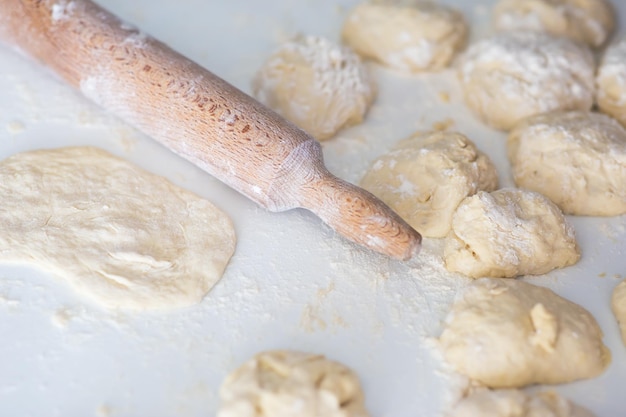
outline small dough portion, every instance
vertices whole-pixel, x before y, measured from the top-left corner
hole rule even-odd
[[[610,3],[605,0],[502,0],[494,6],[493,18],[496,29],[501,31],[512,30],[521,30],[545,32],[557,36],[564,36],[592,47],[600,47],[607,41],[615,27],[614,11]]]
[[[598,376],[610,364],[610,352],[602,342],[602,332],[593,316],[582,307],[559,296],[548,289],[517,280],[504,280],[492,278],[482,278],[472,282],[458,294],[445,321],[445,326],[439,340],[446,360],[460,373],[488,387],[497,388],[514,388],[534,384],[558,384]]]
[[[541,194],[526,190],[510,188],[504,188],[491,193],[481,191],[461,202],[453,217],[451,230],[446,238],[443,256],[446,268],[450,271],[457,272],[476,278],[481,277],[514,277],[520,275],[538,275],[576,263],[580,257],[580,253],[573,229],[557,206]]]
[[[89,147],[73,147],[20,153],[0,162],[0,228],[0,262],[26,262],[50,271],[61,278],[80,294],[106,307],[140,310],[177,308],[199,303],[220,278],[235,249],[236,238],[231,220],[210,202],[172,184],[164,178],[147,172],[100,149]]]
[[[327,359],[323,356],[294,351],[278,351],[266,351],[258,354],[227,377],[220,389],[221,405],[216,417],[368,417],[359,380],[353,372],[342,364]]]
[[[594,100],[594,87],[595,65],[593,56],[588,48],[566,38],[557,38],[544,33],[514,31],[501,33],[472,45],[462,58],[458,69],[465,100],[470,109],[489,125],[502,130],[508,130],[523,119],[537,114],[558,110],[590,110]]]
[[[453,213],[462,200],[480,190],[496,190],[498,181],[496,169],[488,157],[477,149],[473,142],[460,133],[446,132],[432,132],[425,134],[417,134],[398,143],[393,150],[377,159],[361,181],[361,186],[381,199],[424,236],[429,237],[445,237],[450,230]]]
[[[433,71],[447,67],[458,51],[465,45],[468,34],[468,27],[462,14],[450,7],[426,1],[414,0],[381,0],[361,3],[350,12],[345,21],[342,34],[344,41],[358,53],[364,57],[373,59],[391,68],[408,72]]]
[[[518,125],[509,135],[507,145],[515,183],[519,186],[542,193],[558,205],[565,213],[577,215],[610,216],[626,213],[626,129],[613,119],[603,114],[590,112],[557,112],[533,117]]]
[[[447,416],[452,417],[595,417],[591,412],[571,402],[554,392],[548,391],[530,394],[523,391],[510,389],[498,390],[478,389],[461,400]]]
[[[622,337],[623,342],[626,346],[626,279],[619,284],[615,288],[612,295],[612,300],[611,304],[612,310],[618,322],[620,329]]]
[[[327,39],[313,36],[302,36],[280,46],[270,57],[258,72],[253,80],[253,91],[256,98],[319,140],[329,139],[341,128],[360,123],[375,97],[376,90],[373,80],[358,56],[350,49],[336,44]]]
[[[622,125],[626,126],[626,37],[608,47],[602,59],[598,69],[596,80],[597,96],[596,98],[599,109],[603,112],[617,119]]]

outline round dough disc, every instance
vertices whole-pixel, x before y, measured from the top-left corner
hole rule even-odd
[[[557,112],[532,117],[516,127],[509,135],[507,145],[515,183],[519,186],[542,193],[558,205],[565,213],[579,215],[608,216],[626,213],[626,130],[617,122],[604,114],[588,112]]]
[[[66,281],[77,292],[106,307],[143,310],[181,307],[199,303],[220,278],[235,248],[235,232],[230,219],[210,202],[172,184],[164,178],[144,171],[95,147],[76,147],[20,153],[0,162],[0,226],[0,260],[4,262],[26,262],[50,271]]]
[[[495,5],[493,15],[494,23],[497,30],[521,30],[546,32],[556,36],[564,36],[593,47],[599,47],[605,43],[615,27],[614,11],[610,3],[605,0],[502,0]]]
[[[442,237],[449,233],[453,211],[464,198],[481,190],[493,191],[497,186],[497,173],[494,166],[486,155],[479,151],[469,139],[460,133],[442,132],[435,132],[426,134],[417,134],[399,143],[391,152],[378,158],[360,182],[362,186],[385,202],[406,221],[423,235],[429,237]]]
[[[471,277],[514,277],[520,275],[538,275],[576,263],[580,257],[574,231],[556,205],[539,193],[521,189],[505,188],[491,193],[480,191],[476,194],[463,200],[453,215],[452,228],[445,241],[444,254],[445,265],[448,270],[462,273]]]
[[[445,6],[424,1],[379,1],[361,3],[350,12],[345,21],[342,34],[344,41],[358,53],[364,57],[373,59],[391,68],[411,72],[438,70],[447,66],[466,41],[468,30],[464,17],[460,12]]]
[[[274,52],[257,73],[253,81],[253,91],[256,98],[319,140],[330,139],[340,128],[361,123],[375,96],[375,85],[367,70],[357,55],[348,48],[337,45],[323,37],[305,36],[283,44]]]
[[[342,364],[327,359],[322,356],[293,351],[269,351],[258,354],[227,377],[220,389],[221,405],[216,417],[369,417],[364,405],[364,399],[359,380],[353,372]]]
[[[543,33],[514,31],[501,33],[472,45],[463,56],[459,68],[459,74],[466,104],[484,121],[497,129],[508,130],[525,117],[556,110],[590,110],[594,100],[594,87],[595,65],[591,52],[585,47],[565,38],[557,38]]]
[[[560,297],[550,290],[517,280],[505,280],[490,278],[482,278],[474,281],[458,295],[446,319],[444,329],[439,339],[446,360],[460,373],[491,388],[514,388],[534,384],[558,384],[598,376],[610,363],[610,353],[602,342],[602,331],[591,314],[580,306]]]

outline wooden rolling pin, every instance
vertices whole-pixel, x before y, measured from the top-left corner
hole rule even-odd
[[[252,98],[160,42],[147,36],[89,0],[0,0],[0,37],[51,68],[86,96],[149,135],[177,154],[185,158],[270,211],[282,211],[299,207],[310,210],[338,232],[349,239],[386,255],[405,260],[416,254],[420,248],[421,236],[382,202],[369,193],[330,174],[323,164],[321,148],[316,140]]]

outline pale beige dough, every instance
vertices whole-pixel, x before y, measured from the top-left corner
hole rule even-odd
[[[338,45],[327,39],[314,36],[301,36],[282,45],[273,53],[256,74],[253,80],[253,90],[255,97],[319,140],[330,139],[340,128],[361,123],[375,96],[376,90],[373,80],[358,56],[349,48]]]
[[[560,297],[550,290],[517,280],[504,280],[492,278],[482,278],[472,282],[458,294],[444,324],[444,329],[439,339],[445,358],[456,371],[488,387],[497,388],[512,388],[535,384],[558,384],[598,376],[610,364],[610,353],[602,342],[602,332],[592,315],[580,306]]]
[[[604,114],[589,112],[555,112],[530,118],[519,125],[509,134],[507,146],[515,182],[518,186],[542,193],[558,205],[565,213],[579,215],[608,216],[626,213],[626,130],[617,122]]]
[[[473,142],[460,133],[446,132],[432,132],[424,134],[416,134],[409,138],[398,143],[393,150],[375,160],[361,182],[361,186],[380,198],[423,235],[429,237],[442,237],[449,233],[453,211],[464,198],[481,190],[491,191],[496,189],[498,181],[496,169],[488,157],[477,149]]]
[[[626,37],[616,42],[608,47],[602,59],[597,72],[596,81],[597,95],[596,99],[600,110],[605,113],[617,119],[622,125],[626,126]]]
[[[451,230],[445,240],[444,259],[446,269],[473,277],[514,277],[520,275],[538,275],[576,263],[580,257],[580,253],[573,229],[557,206],[542,195],[532,191],[510,188],[504,188],[491,193],[480,191],[462,201],[453,216]]]
[[[526,117],[555,110],[590,110],[594,100],[594,87],[595,65],[593,56],[588,48],[565,38],[558,38],[542,33],[513,31],[500,33],[472,45],[461,58],[459,68],[459,75],[466,103],[473,112],[489,125],[502,130],[508,130]]]
[[[14,155],[0,163],[0,245],[0,262],[28,263],[51,272],[62,279],[80,294],[106,307],[142,310],[182,307],[198,303],[220,278],[235,248],[236,236],[230,219],[210,202],[172,184],[164,178],[144,171],[125,161],[97,148],[75,147],[50,150],[33,151]]]
[[[553,392],[547,391],[531,394],[518,390],[511,389],[495,390],[490,390],[482,388],[474,391],[460,401],[447,416],[450,417],[595,417],[592,413]]]
[[[619,284],[615,288],[612,295],[612,300],[611,304],[612,310],[618,322],[620,329],[622,337],[623,342],[626,346],[626,279]]]
[[[607,0],[501,0],[494,6],[493,17],[494,23],[497,30],[521,30],[546,32],[556,36],[563,36],[586,44],[592,47],[599,47],[604,44],[615,28],[614,9]]]
[[[221,405],[216,417],[368,417],[359,380],[353,372],[342,364],[327,359],[323,356],[294,351],[279,351],[261,352],[241,366],[227,377],[220,388]]]
[[[345,21],[342,33],[344,41],[358,53],[364,57],[373,59],[391,68],[409,72],[429,71],[438,70],[447,67],[456,54],[465,45],[468,34],[468,27],[462,14],[452,8],[426,1],[386,0],[363,2],[350,11]]]

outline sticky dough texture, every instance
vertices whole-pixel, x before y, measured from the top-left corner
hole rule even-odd
[[[512,388],[535,384],[557,384],[598,376],[610,363],[610,351],[603,345],[601,329],[591,314],[578,305],[560,297],[550,290],[517,280],[503,280],[491,278],[482,278],[474,281],[458,294],[445,322],[445,326],[439,340],[446,360],[461,374],[492,388]]]
[[[512,277],[529,274],[538,275],[576,263],[580,257],[580,253],[573,229],[557,206],[541,194],[527,190],[504,188],[491,193],[480,191],[476,194],[462,201],[452,219],[452,228],[445,241],[444,252],[444,262],[448,270],[462,273],[471,277]]]
[[[220,389],[221,405],[216,417],[368,417],[360,384],[354,373],[342,364],[327,359],[323,356],[293,351],[269,351],[258,354],[227,377]]]
[[[439,70],[447,66],[466,42],[468,31],[467,23],[460,12],[445,6],[423,1],[399,1],[363,2],[351,10],[344,23],[342,34],[344,41],[362,56],[373,59],[391,68],[408,72],[413,72]]]
[[[626,130],[618,122],[603,114],[588,112],[557,112],[533,117],[518,126],[510,133],[507,144],[509,157],[515,182],[518,186],[537,191],[547,196],[561,208],[565,213],[579,215],[608,216],[626,213]]]
[[[398,143],[392,151],[376,159],[362,180],[360,185],[385,202],[414,228],[427,237],[443,237],[449,232],[453,212],[464,198],[475,193],[479,190],[495,190],[498,182],[496,169],[488,157],[477,149],[473,142],[460,133],[446,132],[436,132],[424,134],[417,134]]]
[[[565,38],[557,38],[541,33],[513,31],[496,35],[473,44],[460,59],[459,74],[465,100],[469,108],[485,122],[498,129],[508,130],[524,118],[537,114],[558,110],[590,110],[594,100],[594,87],[595,65],[591,52],[585,47]]]
[[[611,45],[607,48],[599,66],[596,79],[597,93],[597,103],[601,111],[617,119],[622,125],[626,126],[626,38]]]
[[[521,30],[546,32],[556,36],[564,36],[593,47],[599,47],[604,44],[613,31],[615,26],[614,11],[610,3],[604,0],[502,0],[494,6],[493,17],[496,30]]]
[[[613,292],[612,297],[611,304],[612,310],[618,322],[620,328],[622,339],[625,346],[626,344],[626,279],[616,286]]]
[[[253,90],[255,97],[319,140],[330,139],[340,128],[361,123],[375,96],[376,90],[374,82],[358,56],[350,49],[336,44],[327,39],[313,36],[301,36],[280,46],[269,58],[253,78]]]
[[[508,389],[498,390],[478,389],[460,401],[448,415],[448,417],[595,417],[591,412],[571,402],[554,392],[546,391],[532,394],[519,390]]]
[[[0,225],[0,262],[26,262],[50,271],[61,278],[80,294],[106,307],[142,310],[181,307],[199,302],[220,278],[235,248],[236,236],[230,219],[211,203],[170,183],[166,179],[146,172],[125,161],[96,148],[77,147],[20,153],[0,162]]]

